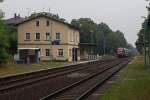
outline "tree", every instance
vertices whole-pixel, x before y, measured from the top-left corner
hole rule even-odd
[[[1,19],[4,15],[4,14],[0,8],[0,17]],[[5,0],[0,0],[0,3],[4,1]]]
[[[8,34],[8,30],[7,27],[1,19],[2,19],[4,12],[3,14],[2,10],[0,10],[0,65],[7,62],[7,60],[9,57],[9,55],[7,51],[10,45],[9,39],[10,40],[9,36],[11,35]],[[5,0],[0,0],[0,3],[4,1]]]
[[[105,52],[108,54],[114,54],[117,48],[120,47],[126,47],[127,45],[126,39],[124,37],[123,33],[120,31],[119,30],[115,32],[111,30],[109,26],[106,24],[102,22],[103,23],[97,24],[91,19],[89,18],[81,18],[79,19],[73,19],[71,22],[71,24],[79,28],[80,30],[80,39],[81,43],[95,43],[97,46],[97,53],[101,55],[104,54],[104,49],[105,47]]]
[[[96,41],[95,37],[96,35],[95,36],[96,27],[97,26],[95,22],[94,24],[94,21],[92,19],[88,18],[82,18],[78,19],[73,19],[71,22],[71,24],[79,28],[80,30],[80,42],[83,43],[96,43]]]
[[[0,64],[5,63],[6,63],[6,59],[7,61],[9,54],[8,56],[7,49],[9,47],[8,40],[8,36],[6,35],[7,33],[6,29],[7,30],[5,25],[0,19],[0,48],[1,46],[0,51]]]
[[[7,26],[9,25],[6,26],[7,30],[7,34],[5,34],[9,37],[7,38],[8,40],[9,48],[6,49],[8,49],[8,53],[13,56],[15,56],[13,55],[17,53],[18,43],[17,39],[18,41],[17,36],[17,28],[13,26]]]
[[[127,43],[125,38],[124,37],[123,33],[122,32],[118,30],[118,31],[110,33],[107,38],[109,39],[107,39],[108,41],[108,50],[111,50],[107,52],[110,52],[108,53],[115,54],[116,53],[116,49],[120,47],[125,47],[123,48],[127,47]]]
[[[101,55],[104,54],[104,48],[105,50],[105,52],[108,53],[108,48],[107,50],[108,44],[107,46],[108,42],[107,37],[109,33],[113,32],[112,31],[108,25],[102,22],[103,23],[101,23],[97,25],[96,34],[96,39],[97,49],[97,53]],[[105,47],[104,46],[105,44]]]

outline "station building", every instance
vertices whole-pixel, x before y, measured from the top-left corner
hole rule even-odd
[[[39,14],[34,14],[29,17],[24,19],[24,20],[17,24],[18,30],[18,49],[19,59],[25,62],[26,63],[37,63],[40,61],[58,60],[69,61],[69,62],[74,61],[79,61],[80,59],[80,49],[79,51],[80,36],[78,28],[75,27],[68,23],[58,19],[52,17],[46,13],[37,13]]]

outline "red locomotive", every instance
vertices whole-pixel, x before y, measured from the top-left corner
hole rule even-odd
[[[129,50],[125,48],[118,48],[117,51],[117,57],[120,58],[128,57],[129,53]]]

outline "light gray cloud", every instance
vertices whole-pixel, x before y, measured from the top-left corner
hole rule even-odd
[[[105,22],[114,30],[118,30],[118,29],[124,32],[125,34],[125,36],[130,43],[134,44],[137,38],[137,35],[136,35],[139,30],[141,26],[142,21],[141,16],[146,16],[147,13],[146,10],[145,6],[147,5],[147,1],[146,3],[145,0],[6,0],[6,1],[0,4],[1,9],[5,12],[6,18],[12,17],[15,12],[18,13],[19,13],[23,16],[27,16],[29,12],[30,13],[31,13],[35,11],[37,12],[42,11],[49,11],[49,8],[51,8],[51,12],[56,13],[57,13],[62,17],[63,17],[69,21],[74,18],[87,17],[88,17],[92,18],[95,22],[99,23],[101,22]]]

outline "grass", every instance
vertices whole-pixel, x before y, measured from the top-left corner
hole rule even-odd
[[[43,62],[39,64],[8,64],[1,67],[0,68],[0,77],[10,76],[11,75],[23,73],[31,72],[45,69],[50,69],[59,67],[63,67],[63,66],[68,64],[68,62],[53,62],[52,64],[49,62]]]
[[[132,63],[128,65],[129,66],[125,68],[121,74],[121,76],[120,77],[112,87],[112,88],[104,93],[104,96],[100,99],[103,100],[150,100],[150,71],[144,66],[144,62],[143,57],[137,57]]]

